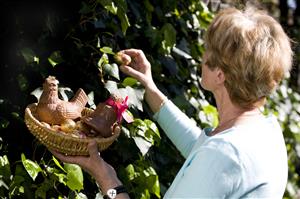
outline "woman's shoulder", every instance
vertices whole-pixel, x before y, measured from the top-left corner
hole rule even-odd
[[[284,140],[280,126],[277,120],[274,116],[270,115],[265,117],[262,119],[249,124],[241,125],[234,126],[218,134],[211,136],[204,135],[205,139],[202,143],[202,147],[212,147],[221,152],[233,156],[238,159],[249,158],[256,158],[260,156],[266,156],[273,151],[281,150],[281,152],[285,150]]]

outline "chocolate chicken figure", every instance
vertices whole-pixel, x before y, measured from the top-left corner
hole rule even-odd
[[[51,124],[61,124],[64,120],[69,119],[76,119],[81,117],[81,113],[85,106],[88,100],[88,98],[83,89],[79,89],[70,101],[64,101],[58,98],[58,80],[53,76],[49,76],[45,81],[43,85],[43,92],[39,100],[37,107],[37,112],[39,120]]]

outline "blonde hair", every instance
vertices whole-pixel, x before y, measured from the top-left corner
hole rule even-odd
[[[225,86],[233,103],[245,108],[252,108],[257,103],[265,101],[265,97],[269,95],[276,86],[282,79],[285,73],[290,71],[292,63],[292,52],[289,38],[285,33],[281,26],[277,21],[267,14],[252,7],[248,7],[242,11],[232,8],[225,9],[219,12],[210,25],[206,33],[205,40],[206,45],[207,61],[206,63],[211,70],[218,67],[225,73]]]

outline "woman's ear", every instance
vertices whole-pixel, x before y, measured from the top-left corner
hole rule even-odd
[[[216,70],[216,83],[219,84],[223,84],[225,81],[225,75],[223,71],[219,68],[218,67],[214,70]]]

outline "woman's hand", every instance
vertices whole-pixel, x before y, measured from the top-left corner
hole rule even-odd
[[[94,176],[94,174],[98,171],[95,171],[96,168],[100,168],[104,170],[113,170],[113,168],[102,159],[98,150],[97,144],[95,140],[92,140],[88,145],[89,156],[80,156],[66,155],[62,153],[56,151],[50,150],[51,153],[63,162],[75,164],[79,165],[80,167],[91,175]]]
[[[151,65],[145,56],[142,50],[134,49],[127,49],[125,50],[120,51],[120,55],[124,54],[123,55],[124,60],[126,60],[130,63],[127,65],[124,64],[120,66],[121,71],[133,77],[139,81],[141,82],[141,83],[145,88],[145,98],[147,102],[151,109],[154,113],[157,112],[167,99],[165,95],[157,88],[153,80],[151,70]],[[131,61],[130,62],[126,59],[126,55],[130,56],[131,57]]]
[[[152,80],[151,66],[150,62],[147,59],[145,55],[142,50],[134,49],[128,49],[118,52],[122,55],[125,54],[131,57],[131,62],[127,65],[121,65],[120,67],[121,71],[128,75],[133,77],[139,81],[140,81],[142,85],[146,88],[154,85],[153,78]]]
[[[106,193],[107,190],[115,187],[122,184],[120,180],[119,180],[115,171],[113,167],[103,160],[99,153],[97,144],[95,140],[92,140],[88,145],[89,156],[76,156],[66,155],[56,151],[50,150],[51,153],[63,162],[75,164],[79,165],[80,167],[94,177],[103,193]],[[115,130],[120,130],[120,128],[116,126]]]

